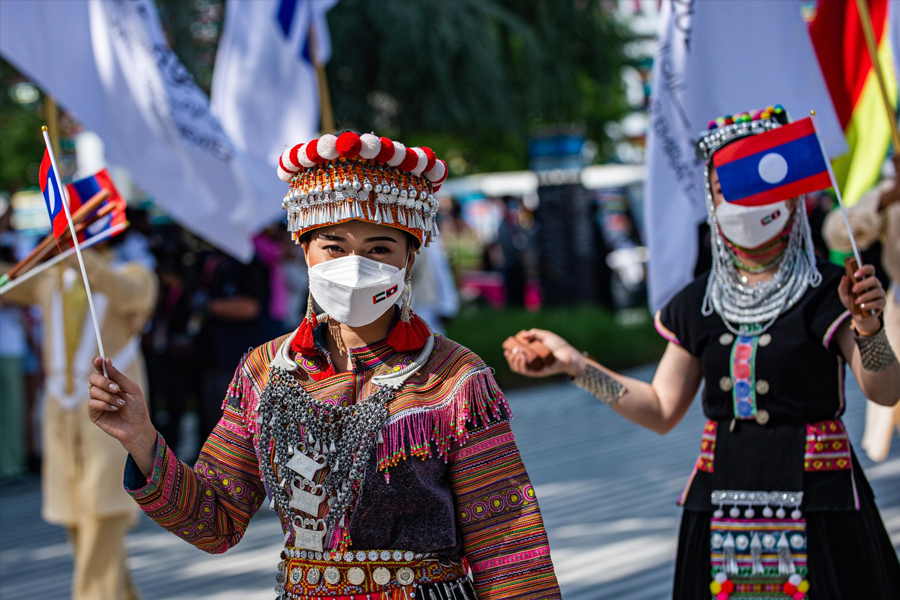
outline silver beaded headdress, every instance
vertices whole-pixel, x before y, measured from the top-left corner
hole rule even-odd
[[[416,237],[420,245],[427,245],[439,234],[436,219],[439,203],[434,196],[448,175],[446,164],[430,148],[409,148],[398,142],[369,133],[361,135],[348,131],[338,135],[326,134],[315,140],[286,149],[279,160],[278,177],[290,185],[281,205],[288,212],[288,227],[295,240],[317,228],[353,220],[365,221],[385,225],[405,231]]]
[[[822,280],[817,268],[809,221],[802,200],[793,212],[787,244],[781,259],[771,265],[775,270],[772,279],[758,285],[750,284],[739,272],[735,264],[735,255],[724,239],[719,228],[709,177],[713,155],[723,147],[739,139],[763,133],[789,123],[788,115],[779,104],[751,114],[747,113],[720,118],[710,122],[708,132],[703,134],[697,145],[697,154],[705,163],[704,175],[712,251],[712,265],[702,306],[702,314],[706,317],[716,312],[734,335],[758,335],[766,331],[778,317],[797,303],[805,293],[809,286],[818,286]]]

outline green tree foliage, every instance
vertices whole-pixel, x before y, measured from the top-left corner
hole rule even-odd
[[[453,175],[527,168],[528,135],[553,127],[579,128],[600,147],[599,161],[610,157],[612,149],[603,127],[627,113],[620,72],[627,61],[622,48],[630,38],[626,28],[609,17],[601,0],[340,0],[328,15],[334,55],[326,68],[337,126],[395,137],[410,145],[428,145],[449,161]],[[14,101],[9,87],[24,79],[11,66],[0,60],[0,187],[6,191],[36,183],[28,179],[29,168],[41,157],[39,104],[26,106]],[[208,90],[224,4],[223,0],[156,0],[171,45],[201,86]]]
[[[463,158],[450,163],[468,172],[527,168],[527,135],[549,127],[579,127],[601,148],[600,158],[606,158],[610,149],[604,127],[607,122],[621,118],[627,110],[620,72],[627,61],[622,50],[629,33],[603,10],[602,2],[592,0],[341,0],[328,14],[334,53],[327,69],[337,126],[395,136],[408,144],[429,144],[443,156]]]
[[[42,95],[36,94],[35,99],[23,98],[18,86],[24,84],[32,92],[36,91],[11,65],[0,58],[0,133],[0,190],[14,192],[37,184],[38,168],[44,149],[40,128],[44,123],[40,115]],[[23,99],[30,100],[22,103]]]

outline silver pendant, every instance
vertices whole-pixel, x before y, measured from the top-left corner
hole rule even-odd
[[[292,495],[289,504],[290,507],[303,512],[314,516],[318,516],[319,508],[325,498],[325,493],[317,495],[301,489],[292,481],[291,485],[292,489]]]
[[[324,540],[326,533],[324,526],[324,521],[320,520],[317,522],[323,525],[323,530],[313,530],[301,528],[295,524],[291,524],[295,532],[294,546],[300,548],[317,552],[322,552],[324,547]]]
[[[320,463],[299,451],[295,451],[294,455],[286,465],[289,468],[308,480],[312,480],[317,472],[324,467],[324,463]]]

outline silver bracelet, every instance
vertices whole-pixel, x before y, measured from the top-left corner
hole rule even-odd
[[[626,392],[626,388],[619,382],[602,371],[587,363],[582,372],[571,380],[574,385],[590,393],[611,407],[616,405]]]
[[[884,327],[883,325],[878,332],[872,335],[865,337],[857,335],[855,339],[860,352],[861,361],[864,369],[871,372],[877,372],[882,371],[890,367],[895,360],[895,355],[888,341]]]

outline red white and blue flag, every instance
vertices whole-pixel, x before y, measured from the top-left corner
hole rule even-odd
[[[126,222],[125,210],[126,202],[119,193],[106,169],[102,170],[89,177],[75,181],[67,185],[71,213],[75,213],[80,207],[101,191],[106,189],[109,193],[109,197],[95,209],[92,215],[87,215],[86,220],[90,220],[96,213],[102,210],[107,206],[113,205],[112,211],[89,225],[83,232],[79,233],[79,241],[83,242],[104,232],[112,230],[111,237],[124,230],[124,228],[114,229],[118,226]]]
[[[808,117],[762,134],[741,139],[726,146],[715,153],[713,159],[724,197],[727,202],[745,206],[756,206],[770,204],[793,198],[799,195],[832,187],[827,163],[812,120]]]
[[[68,224],[66,213],[63,207],[63,199],[60,186],[53,168],[49,153],[46,149],[41,163],[39,177],[39,184],[45,200],[52,226],[53,236],[57,239],[66,231]]]

